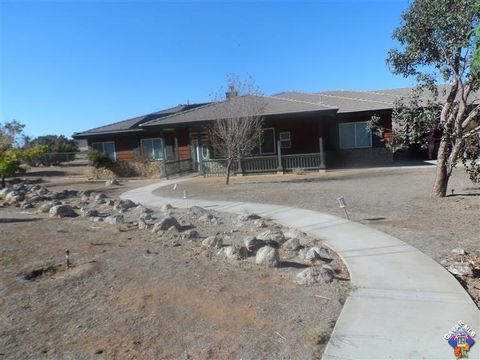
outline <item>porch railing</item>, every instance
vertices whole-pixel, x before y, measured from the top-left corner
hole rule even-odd
[[[246,174],[265,173],[274,173],[278,171],[289,172],[298,170],[305,171],[319,170],[324,168],[321,153],[312,153],[310,154],[303,154],[276,156],[269,156],[247,157],[240,160],[241,167],[239,169],[238,159],[235,159],[231,169],[231,174],[238,173]],[[203,160],[203,173],[205,177],[218,176],[226,176],[227,159],[212,159],[210,160]],[[281,162],[279,165],[279,158]]]

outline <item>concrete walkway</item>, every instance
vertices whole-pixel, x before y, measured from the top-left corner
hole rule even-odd
[[[352,282],[356,288],[346,301],[324,354],[324,359],[455,359],[452,349],[443,337],[460,319],[480,332],[480,312],[459,282],[436,262],[415,248],[391,236],[358,223],[314,211],[285,206],[225,201],[212,201],[188,198],[188,206],[196,205],[209,209],[238,214],[253,212],[287,226],[296,228],[322,239],[344,259],[350,271]],[[186,178],[166,181],[129,191],[120,196],[151,207],[158,207],[166,203],[182,208],[186,206],[186,200],[159,197],[152,194],[155,189],[189,180]],[[478,340],[469,353],[470,359],[480,359]]]

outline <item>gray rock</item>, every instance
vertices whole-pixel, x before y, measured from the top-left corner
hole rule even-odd
[[[278,249],[268,246],[267,246],[260,248],[257,252],[255,262],[256,264],[264,266],[268,268],[274,267],[278,267],[280,264],[280,260],[279,253]]]
[[[149,224],[146,223],[144,219],[140,218],[138,222],[138,229],[143,230],[147,230],[149,228]]]
[[[184,239],[191,240],[195,240],[199,238],[200,236],[198,232],[199,231],[194,230],[193,228],[182,233],[182,238]]]
[[[34,207],[33,203],[29,200],[30,201],[24,201],[20,204],[20,208],[23,210],[30,209],[30,208],[34,208]]]
[[[111,215],[104,218],[104,222],[110,224],[114,225],[123,224],[125,223],[124,216],[120,214],[116,214],[118,215]]]
[[[465,250],[462,248],[453,248],[451,252],[456,255],[465,255],[467,254]]]
[[[239,215],[237,218],[237,220],[241,222],[245,222],[250,220],[254,220],[261,219],[261,216],[258,215],[254,213],[249,213],[251,214]]]
[[[95,217],[99,216],[99,214],[97,210],[92,208],[86,208],[82,207],[79,212],[81,217]]]
[[[167,230],[171,227],[173,226],[178,230],[180,227],[180,225],[175,217],[171,216],[167,216],[163,218],[159,221],[160,222],[155,223],[153,227],[152,232],[155,233],[159,231],[163,231]]]
[[[9,193],[13,191],[11,188],[6,187],[2,189],[0,189],[0,198],[6,198],[6,197]]]
[[[210,213],[209,211],[201,207],[197,206],[193,206],[188,209],[188,211],[189,213],[196,216],[200,216],[205,215]]]
[[[170,204],[165,204],[161,206],[160,210],[163,212],[167,212],[172,209],[173,209],[173,206]]]
[[[40,213],[48,213],[50,210],[55,204],[52,202],[44,202],[38,207],[37,212]]]
[[[323,247],[318,246],[314,246],[309,248],[308,248],[305,254],[304,255],[304,259],[312,262],[316,260],[329,261],[335,260],[334,259],[329,250]]]
[[[109,179],[111,180],[107,180],[105,183],[105,187],[106,186],[120,185],[120,183],[115,179]]]
[[[285,237],[286,239],[290,239],[294,238],[301,239],[307,236],[307,234],[297,229],[293,228],[289,228],[288,230],[284,232]]]
[[[209,213],[208,213],[204,215],[203,215],[198,218],[198,220],[202,222],[206,222],[214,224],[218,223],[218,219],[213,214]]]
[[[70,205],[64,204],[66,205],[56,205],[51,207],[49,211],[49,217],[57,217],[61,218],[68,217],[75,217],[79,215],[73,210],[73,209]]]
[[[237,245],[229,245],[231,246],[226,246],[220,249],[217,253],[219,257],[230,261],[237,260],[245,259],[248,255],[248,251],[247,251],[246,247],[241,247]]]
[[[121,211],[119,210],[125,211],[129,209],[137,206],[134,202],[128,199],[126,200],[119,200],[115,201],[114,205],[114,209]]]
[[[216,234],[218,235],[208,237],[202,241],[202,246],[206,247],[207,248],[218,248],[222,247],[223,243],[223,239],[220,235]]]
[[[93,222],[103,222],[104,220],[104,218],[102,217],[98,217],[98,216],[96,217],[92,217],[89,219]]]
[[[318,267],[311,267],[304,270],[297,274],[295,278],[295,282],[302,285],[311,285],[320,282],[331,282],[334,278],[334,274],[333,270],[326,266],[320,268]]]
[[[285,243],[285,237],[283,233],[280,229],[271,229],[273,230],[268,230],[261,233],[256,236],[257,240],[270,241],[274,241],[278,243],[283,244],[284,241]]]
[[[105,199],[107,198],[105,197],[107,197],[105,193],[97,193],[94,198],[94,200],[98,202],[99,201]]]
[[[5,199],[8,202],[13,204],[21,202],[25,199],[25,193],[20,191],[13,191],[6,194]]]
[[[259,220],[254,220],[253,223],[256,227],[260,228],[264,228],[268,226],[266,222],[262,219],[257,219]]]
[[[252,236],[248,236],[244,238],[244,244],[247,250],[251,252],[255,252],[266,245],[265,241],[256,239],[256,237]]]
[[[470,263],[460,262],[456,262],[448,266],[447,270],[451,273],[455,275],[465,276],[469,276],[473,275],[473,267]]]
[[[285,248],[292,251],[296,251],[301,248],[301,246],[300,241],[296,238],[290,238],[290,239],[286,241],[283,245],[283,248]]]

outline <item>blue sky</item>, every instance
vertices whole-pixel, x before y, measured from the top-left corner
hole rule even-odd
[[[399,25],[401,12],[408,6],[408,0],[363,1],[218,1],[214,2],[200,1],[8,1],[0,0],[0,122],[16,119],[26,125],[26,133],[33,136],[48,134],[63,134],[69,136],[73,133],[183,103],[208,101],[225,82],[228,74],[251,75],[262,92],[269,95],[287,90],[314,91],[343,89],[366,90],[410,86],[413,81],[391,74],[385,62],[387,51],[395,45],[391,37],[393,29]]]

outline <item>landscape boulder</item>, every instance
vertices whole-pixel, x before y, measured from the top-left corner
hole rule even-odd
[[[270,241],[274,241],[278,243],[283,244],[284,241],[285,243],[285,237],[283,233],[280,229],[271,229],[273,230],[268,230],[261,233],[256,236],[257,240]]]
[[[223,247],[216,253],[219,257],[229,261],[245,259],[248,255],[248,251],[247,251],[246,247],[241,247],[237,245],[231,245]]]
[[[242,222],[246,222],[247,221],[261,219],[261,216],[258,215],[254,213],[252,213],[248,214],[240,215],[237,217],[238,221]]]
[[[198,216],[202,216],[210,213],[209,211],[201,207],[197,206],[193,206],[188,209],[188,211],[189,213],[198,217]]]
[[[21,202],[25,199],[25,194],[24,192],[15,190],[15,191],[8,192],[5,197],[5,200],[10,203],[15,204]]]
[[[333,270],[327,266],[322,267],[311,267],[304,270],[297,274],[295,278],[295,282],[301,285],[311,285],[320,282],[332,282],[335,276]]]
[[[290,239],[294,238],[301,239],[307,236],[307,234],[297,229],[294,228],[290,228],[284,232],[284,235],[286,239]]]
[[[256,237],[252,236],[248,236],[244,238],[244,244],[246,248],[249,252],[255,252],[266,245],[265,241],[257,239]]]
[[[323,247],[319,246],[313,246],[313,247],[302,249],[303,251],[299,252],[299,255],[304,258],[304,260],[312,262],[319,260],[329,262],[335,259],[334,258],[331,254],[329,250]]]
[[[218,222],[218,218],[212,214],[210,213],[206,213],[208,214],[203,215],[198,218],[199,221],[203,222],[207,222],[213,224],[219,223]]]
[[[223,244],[223,239],[220,235],[216,234],[218,235],[208,237],[202,241],[202,246],[206,247],[207,248],[221,248]]]
[[[280,260],[279,253],[278,249],[268,246],[267,246],[260,248],[257,252],[255,262],[256,264],[264,266],[268,268],[277,267],[280,265]]]
[[[173,206],[170,204],[165,204],[161,206],[160,210],[163,212],[167,212],[172,209],[173,209]]]
[[[290,238],[290,239],[286,241],[283,245],[283,248],[293,251],[296,251],[301,248],[301,246],[300,241],[296,238]]]
[[[37,210],[38,213],[48,213],[50,210],[55,204],[53,202],[49,201],[47,202],[41,203]]]
[[[197,230],[191,229],[182,233],[182,238],[188,240],[197,240],[200,236],[200,235]]]
[[[123,224],[125,223],[124,216],[120,214],[115,214],[117,215],[111,215],[104,218],[104,222],[109,224],[116,225]]]
[[[455,248],[451,250],[452,253],[456,255],[465,255],[467,254],[465,250],[462,248]]]
[[[137,206],[134,202],[129,199],[125,200],[119,200],[115,201],[114,205],[114,209],[118,211],[126,211],[129,209]]]
[[[99,214],[97,210],[92,208],[86,208],[82,207],[79,212],[81,217],[95,217],[99,216]]]
[[[154,233],[167,230],[171,227],[173,226],[174,227],[178,230],[180,227],[180,225],[175,217],[171,216],[167,216],[163,218],[158,222],[154,224],[152,231]]]
[[[49,217],[57,217],[61,218],[68,217],[75,217],[79,215],[73,210],[73,208],[69,205],[65,204],[63,205],[56,205],[51,207],[49,211]]]
[[[470,263],[462,262],[456,262],[448,266],[447,270],[451,273],[455,275],[465,276],[469,276],[473,275],[473,267]]]
[[[117,181],[119,180],[114,179],[110,179],[105,182],[105,186],[110,186],[119,185],[121,184]]]

